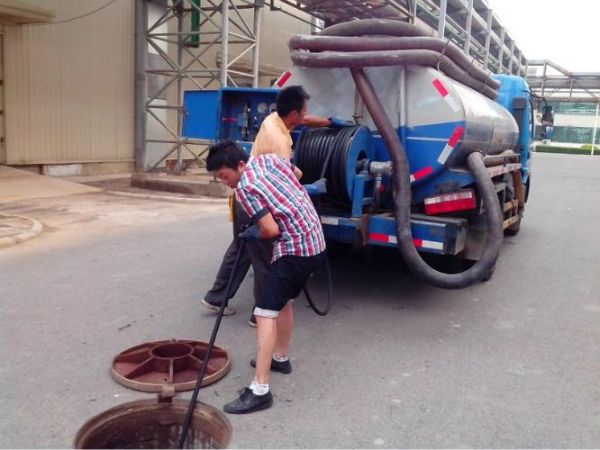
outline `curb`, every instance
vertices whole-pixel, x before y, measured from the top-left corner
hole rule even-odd
[[[0,248],[3,248],[15,245],[29,240],[34,238],[40,234],[43,229],[43,225],[38,221],[34,219],[27,217],[15,215],[0,214],[0,217],[11,218],[17,218],[21,219],[26,220],[32,223],[30,230],[20,233],[14,236],[0,238]]]
[[[119,191],[105,191],[106,194],[116,196],[135,198],[140,199],[153,200],[166,201],[178,203],[197,204],[202,204],[227,205],[227,198],[212,198],[208,197],[190,198],[151,194],[144,194]]]

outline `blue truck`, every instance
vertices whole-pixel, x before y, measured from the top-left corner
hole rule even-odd
[[[211,91],[187,91],[184,96],[185,116],[183,131],[185,137],[210,141],[233,138],[248,150],[264,118],[274,110],[277,92],[287,85],[302,85],[311,96],[309,112],[316,115],[344,119],[355,125],[339,129],[327,128],[294,130],[294,161],[304,174],[302,182],[309,184],[321,178],[327,179],[327,194],[314,198],[327,240],[344,242],[358,247],[371,246],[398,247],[409,268],[423,280],[439,287],[458,288],[490,278],[504,237],[519,232],[531,184],[530,152],[533,134],[533,101],[526,80],[514,75],[492,75],[473,70],[456,51],[454,44],[430,36],[411,25],[394,23],[382,28],[383,21],[367,21],[332,27],[324,36],[299,37],[290,43],[294,66],[279,77],[272,88],[222,88]],[[464,270],[454,273],[431,267],[421,256],[428,253],[442,255],[449,260],[469,261]],[[437,63],[429,54],[437,54]]]

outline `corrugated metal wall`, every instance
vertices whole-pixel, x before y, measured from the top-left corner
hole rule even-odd
[[[117,0],[107,7],[89,16],[63,23],[6,27],[4,45],[6,144],[6,163],[11,164],[25,164],[75,162],[133,161],[134,133],[133,113],[134,15],[134,2],[130,0]],[[84,14],[108,3],[108,0],[32,0],[28,2],[56,11],[55,21],[61,21]]]

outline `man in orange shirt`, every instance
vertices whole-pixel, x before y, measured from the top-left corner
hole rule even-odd
[[[288,160],[292,158],[292,145],[291,130],[297,126],[322,127],[330,126],[337,127],[345,126],[349,124],[338,119],[317,117],[307,115],[307,101],[310,97],[301,86],[290,86],[280,91],[277,98],[277,111],[271,113],[262,123],[251,150],[251,157],[266,154],[276,154]],[[202,304],[210,310],[217,313],[222,302],[228,300],[225,290],[229,276],[234,269],[233,265],[240,242],[237,236],[242,229],[249,224],[250,219],[247,215],[237,204],[234,198],[233,213],[234,218],[233,223],[234,237],[224,256],[213,286],[206,294],[202,300]],[[247,243],[246,252],[242,252],[232,285],[232,291],[229,299],[236,293],[252,263],[254,271],[254,295],[255,299],[259,297],[263,282],[269,270],[273,244],[269,241],[254,241]],[[226,307],[224,314],[229,315],[235,314],[234,308]],[[296,166],[293,171],[299,180],[303,174]],[[252,327],[257,325],[253,314],[249,322]]]

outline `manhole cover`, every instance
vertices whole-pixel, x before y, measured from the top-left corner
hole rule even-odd
[[[118,383],[133,389],[148,392],[161,392],[164,385],[172,385],[176,391],[190,390],[194,388],[197,378],[206,358],[207,342],[184,340],[166,340],[142,344],[128,349],[117,355],[113,360],[111,371],[111,375]],[[202,387],[217,381],[226,375],[230,367],[230,358],[228,353],[223,349],[215,345],[208,360],[206,372],[202,383]]]
[[[126,403],[112,408],[90,419],[79,429],[74,442],[75,449],[161,449],[176,448],[188,406],[188,401],[178,400],[157,403],[156,400],[143,400]],[[224,414],[211,406],[198,402],[195,406],[185,448],[227,448],[232,432],[231,424]]]

